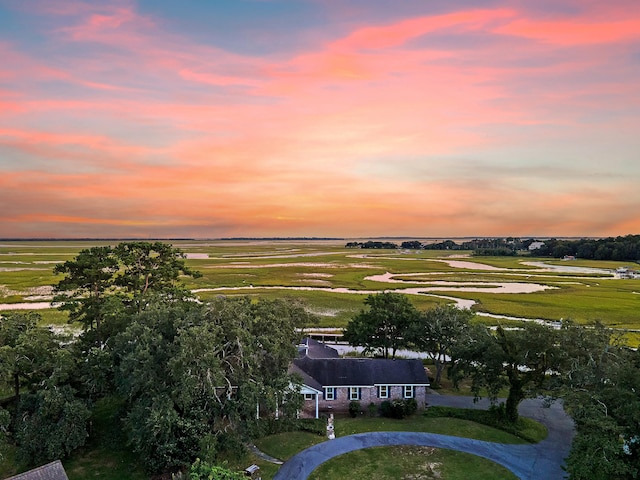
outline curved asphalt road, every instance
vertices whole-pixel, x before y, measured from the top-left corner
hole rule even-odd
[[[511,471],[522,480],[548,479],[553,480],[564,478],[563,463],[569,452],[574,432],[573,422],[566,414],[560,404],[556,402],[548,408],[544,408],[542,400],[524,400],[519,407],[520,414],[542,422],[548,429],[548,438],[537,444],[516,445],[488,442],[458,437],[426,433],[410,432],[375,432],[352,435],[338,438],[315,445],[299,453],[286,462],[273,478],[277,480],[304,480],[320,465],[333,457],[356,450],[378,446],[408,445],[427,446],[461,451],[483,457],[502,465]],[[427,404],[435,406],[450,406],[462,408],[487,408],[489,404],[486,400],[474,404],[472,398],[468,397],[436,395],[427,396]]]

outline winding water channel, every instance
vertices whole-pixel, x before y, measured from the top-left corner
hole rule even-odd
[[[398,288],[389,288],[388,291],[411,295],[422,295],[439,297],[454,302],[458,308],[469,309],[477,302],[473,300],[454,297],[456,292],[474,292],[498,294],[517,294],[530,293],[559,288],[553,286],[536,283],[524,282],[456,281],[424,280],[425,277],[447,274],[452,272],[420,272],[396,274],[387,272],[365,277],[367,281],[398,285]],[[518,269],[502,268],[466,260],[430,259],[430,261],[442,262],[453,268],[476,271],[482,271],[484,276],[493,274],[553,278],[543,273],[569,273],[575,275],[586,274],[596,274],[605,275],[603,279],[615,277],[611,271],[604,269],[548,264],[544,262],[521,262],[530,269]],[[240,287],[220,287],[193,289],[193,293],[266,290],[320,291],[342,294],[367,295],[377,293],[381,290],[358,290],[340,287],[308,286],[254,286],[249,285]],[[256,265],[238,261],[229,265],[217,266],[212,268],[227,268],[248,269],[296,266],[305,266],[323,268],[335,268],[335,264],[317,263],[291,263]],[[41,301],[6,304],[0,304],[0,311],[13,310],[35,310],[52,308],[51,302]],[[557,323],[538,319],[514,317],[481,312],[477,315],[499,319],[540,322],[553,325]],[[297,256],[293,255],[271,255],[264,257],[251,257],[252,261],[258,258],[283,258]],[[351,257],[375,259],[380,257],[364,255],[352,255]],[[350,267],[371,268],[371,266],[356,263]],[[573,276],[565,280],[575,280],[582,277]],[[298,254],[298,256],[314,256],[314,254]],[[414,279],[406,280],[411,277],[421,277]],[[451,295],[443,295],[446,291]],[[400,285],[412,285],[406,287]]]

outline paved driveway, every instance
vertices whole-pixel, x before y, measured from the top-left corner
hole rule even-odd
[[[299,453],[286,462],[274,477],[274,480],[304,480],[320,465],[333,457],[356,450],[377,446],[409,445],[426,446],[456,450],[481,456],[506,467],[522,480],[561,479],[565,476],[562,467],[564,458],[568,455],[574,433],[572,420],[567,416],[559,403],[555,403],[548,408],[544,408],[542,400],[526,400],[521,403],[519,410],[521,415],[536,419],[547,426],[549,433],[548,438],[537,444],[517,445],[501,444],[445,435],[413,432],[371,432],[341,437],[315,445]],[[473,403],[472,398],[468,397],[436,395],[427,396],[428,405],[449,406],[464,408],[488,408],[488,402]]]

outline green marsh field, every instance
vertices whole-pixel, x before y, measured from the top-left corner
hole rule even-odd
[[[167,241],[187,253],[188,265],[204,274],[199,279],[187,279],[187,286],[203,300],[220,295],[239,295],[300,298],[318,318],[317,328],[342,328],[361,308],[367,294],[383,291],[405,292],[417,308],[426,309],[438,303],[454,303],[478,313],[477,320],[491,325],[513,323],[533,319],[556,322],[566,318],[586,324],[597,320],[624,332],[629,345],[637,346],[640,340],[640,279],[618,279],[614,271],[620,267],[640,268],[626,262],[543,259],[526,256],[512,257],[473,257],[470,252],[355,249],[345,248],[346,240],[249,240],[245,241]],[[5,311],[15,309],[37,309],[46,324],[67,325],[65,314],[51,307],[51,286],[61,279],[53,274],[53,265],[73,258],[82,249],[97,245],[118,242],[78,241],[0,241],[0,308]]]

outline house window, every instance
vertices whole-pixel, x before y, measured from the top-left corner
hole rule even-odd
[[[360,388],[358,387],[349,387],[349,400],[353,401],[357,400],[360,400]]]
[[[311,393],[305,393],[304,396],[304,400],[314,400],[315,396],[315,394]]]
[[[414,386],[410,385],[406,385],[405,387],[404,385],[404,398],[414,398]]]
[[[380,398],[385,399],[389,397],[389,387],[386,385],[382,385],[378,386],[378,398]]]
[[[326,387],[324,396],[327,401],[331,400],[335,400],[335,388],[333,387]]]

